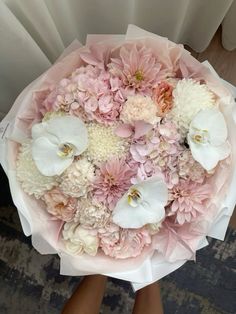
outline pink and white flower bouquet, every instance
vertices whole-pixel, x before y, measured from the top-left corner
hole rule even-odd
[[[132,281],[135,290],[159,279],[179,267],[187,260],[195,259],[196,251],[207,244],[206,235],[222,239],[235,203],[236,196],[234,192],[236,151],[233,87],[220,80],[209,65],[199,63],[181,46],[131,25],[125,36],[109,35],[89,35],[85,46],[75,44],[45,73],[25,89],[17,99],[10,112],[1,123],[1,162],[8,176],[13,199],[18,209],[25,235],[32,235],[33,246],[42,254],[57,253],[61,259],[61,274],[80,275],[98,273]]]

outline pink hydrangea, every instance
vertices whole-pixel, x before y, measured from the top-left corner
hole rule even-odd
[[[54,188],[46,193],[45,192],[44,198],[43,198],[46,204],[46,210],[53,216],[58,219],[68,222],[72,220],[74,216],[77,209],[77,202],[78,202],[76,198],[69,197],[63,194],[62,191],[58,188]]]
[[[109,256],[114,258],[123,259],[128,258],[135,257],[141,254],[144,247],[150,245],[151,241],[151,236],[145,228],[139,229],[119,229],[116,225],[112,225],[102,230],[101,229],[99,234],[100,240],[100,246],[104,253]]]
[[[209,199],[211,194],[211,188],[209,184],[199,184],[195,182],[188,180],[180,180],[179,184],[173,187],[170,193],[170,201],[172,201],[170,208],[169,216],[174,216],[177,223],[181,225],[188,223],[194,220],[198,216],[204,213],[206,209],[206,203]]]
[[[96,201],[100,202],[106,205],[112,209],[124,193],[128,190],[131,185],[131,179],[134,174],[134,172],[123,159],[114,158],[102,164],[97,172],[93,186],[94,187],[93,191],[93,195]]]
[[[142,177],[144,179],[153,175],[156,174],[163,176],[169,188],[171,188],[178,183],[179,178],[178,171],[178,157],[184,148],[179,144],[180,136],[175,125],[171,121],[163,120],[156,128],[150,131],[144,136],[138,139],[133,139],[133,141],[130,148],[130,152],[134,160],[140,164],[138,172],[138,178]]]
[[[193,159],[192,155],[190,150],[186,149],[180,155],[178,159],[178,172],[180,177],[184,179],[189,179],[192,181],[199,183],[203,183],[207,175],[207,173],[203,167],[197,162]]]
[[[157,62],[157,61],[150,48],[143,47],[139,47],[135,44],[128,44],[121,47],[118,58],[111,58],[111,63],[107,65],[114,77],[118,77],[122,81],[123,85],[127,91],[132,90],[130,91],[137,92],[147,95],[151,95],[153,86],[158,80],[158,76],[161,69],[161,64]]]
[[[111,74],[103,69],[89,65],[85,66],[87,67],[80,67],[72,73],[71,77],[61,80],[59,84],[55,87],[42,104],[43,106],[42,111],[63,111],[69,114],[81,117],[84,121],[97,121],[101,123],[111,123],[117,120],[121,109],[121,105],[125,100],[120,90],[120,82],[111,77]]]

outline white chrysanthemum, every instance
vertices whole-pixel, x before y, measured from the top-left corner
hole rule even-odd
[[[88,147],[86,153],[89,159],[93,160],[95,163],[105,161],[113,157],[117,157],[120,158],[124,156],[127,151],[127,145],[125,141],[121,138],[117,136],[114,132],[117,126],[118,125],[110,126],[106,126],[95,123],[91,123],[87,126],[89,142]]]
[[[20,151],[18,155],[16,166],[16,170],[17,178],[21,183],[23,190],[30,195],[34,195],[38,199],[43,196],[45,192],[52,189],[53,187],[58,185],[58,176],[52,176],[48,177],[41,174],[35,164],[32,158],[31,149],[31,142],[26,142],[20,147]]]
[[[207,86],[191,79],[183,79],[178,82],[175,89],[173,91],[173,108],[168,115],[169,118],[177,124],[183,137],[185,137],[188,131],[190,123],[194,117],[200,110],[213,107],[216,103],[215,97],[213,93],[209,90]]]
[[[82,158],[78,160],[73,162],[70,167],[69,166],[63,174],[61,178],[62,181],[60,185],[61,190],[67,195],[74,197],[79,197],[84,196],[87,194],[88,190],[89,187],[94,178],[94,172],[95,170],[93,165],[85,158]]]
[[[120,115],[120,119],[125,123],[131,123],[131,124],[136,121],[143,121],[152,124],[156,124],[160,119],[157,115],[157,107],[150,97],[136,95],[134,96],[129,96],[127,100],[124,105]]]
[[[61,117],[66,115],[66,113],[64,111],[60,110],[58,111],[46,112],[46,113],[43,118],[42,121],[44,122],[57,117]]]
[[[88,228],[86,227],[93,228],[102,228],[108,223],[111,213],[107,207],[101,204],[97,203],[93,203],[89,200],[87,199],[83,199],[79,202],[79,206],[74,218],[74,222],[79,222],[83,227]]]

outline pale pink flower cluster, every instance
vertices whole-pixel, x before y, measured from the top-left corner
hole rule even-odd
[[[127,92],[131,94],[135,93],[135,92],[146,95],[152,95],[152,89],[155,84],[161,76],[161,71],[162,65],[158,63],[151,49],[141,46],[140,47],[134,44],[127,44],[122,47],[119,52],[119,58],[112,58],[110,63],[108,67],[113,76],[120,79]]]
[[[120,82],[112,77],[110,73],[104,70],[88,65],[89,66],[79,68],[72,73],[71,77],[62,80],[59,84],[49,95],[46,99],[43,104],[44,107],[43,112],[48,111],[63,111],[72,115],[78,116],[88,121],[96,121],[102,123],[111,123],[118,119],[121,106],[125,99],[119,88],[120,86]]]
[[[170,210],[169,215],[174,215],[175,219],[178,224],[182,225],[187,222],[189,223],[195,219],[200,215],[205,213],[203,212],[207,210],[206,202],[209,200],[211,193],[211,187],[207,184],[199,184],[195,182],[189,180],[183,181],[185,180],[181,180],[177,186],[173,187],[170,193],[170,199],[173,201],[170,206]]]
[[[78,204],[78,208],[74,218],[74,221],[78,222],[79,221],[81,225],[85,226],[87,228],[101,228],[105,226],[109,221],[111,215],[111,211],[104,205],[100,203],[92,202],[89,198],[87,199],[81,199],[80,203]]]
[[[130,151],[132,156],[135,161],[140,163],[138,174],[139,179],[143,180],[155,174],[162,175],[166,182],[169,188],[178,183],[179,179],[177,164],[178,160],[178,157],[183,150],[183,146],[179,143],[180,136],[175,125],[171,121],[167,120],[163,120],[156,128],[148,132],[145,137],[142,137],[133,141],[131,145]]]
[[[75,198],[69,197],[64,194],[63,194],[61,190],[57,188],[54,188],[46,193],[45,193],[44,197],[43,197],[46,204],[46,208],[48,212],[49,213],[54,217],[57,219],[64,220],[62,221],[68,222],[72,220],[77,209],[78,200]]]
[[[202,168],[200,164],[193,159],[192,155],[190,150],[185,150],[179,155],[178,162],[178,169],[179,177],[183,178],[184,179],[189,179],[194,182],[201,183],[203,183],[206,177],[206,171]]]
[[[61,181],[60,188],[63,192],[64,193],[72,197],[82,197],[80,196],[86,197],[87,194],[92,183],[94,179],[94,167],[86,158],[82,158],[72,163],[72,165],[66,169],[66,170],[61,177]]]
[[[35,121],[41,120],[45,122],[58,116],[72,115],[81,119],[84,123],[88,138],[88,144],[84,153],[76,157],[72,156],[71,163],[61,175],[50,178],[40,174],[31,156],[31,143],[25,154],[20,153],[17,160],[18,178],[27,192],[44,201],[45,208],[52,218],[65,222],[61,234],[66,251],[73,255],[85,254],[96,255],[99,251],[113,258],[124,259],[139,256],[146,247],[150,246],[155,236],[167,229],[167,224],[176,226],[180,229],[187,227],[204,215],[212,193],[207,179],[211,174],[207,173],[199,163],[195,161],[187,144],[180,126],[188,127],[190,121],[195,114],[207,104],[213,105],[214,98],[205,85],[190,79],[181,80],[173,70],[179,71],[178,60],[169,55],[167,64],[160,61],[165,57],[159,56],[148,44],[141,41],[137,44],[130,42],[112,49],[100,45],[88,47],[79,51],[83,65],[74,70],[69,76],[62,79],[59,83],[36,95],[34,102],[37,114]],[[154,177],[162,178],[164,186],[168,188],[169,196],[168,203],[163,211],[164,220],[144,225],[138,229],[124,229],[115,224],[111,218],[117,204],[133,185]],[[33,174],[37,174],[35,179],[26,169],[33,169]],[[60,143],[73,150],[75,145]],[[136,212],[131,210],[131,220]],[[41,185],[37,182],[39,177]]]
[[[93,184],[93,190],[92,192],[96,201],[101,203],[107,206],[112,209],[121,196],[128,190],[131,185],[131,179],[134,175],[134,172],[123,159],[114,158],[104,163],[103,163],[96,173],[96,177]]]
[[[100,241],[100,245],[102,249],[105,254],[115,258],[125,259],[126,258],[135,257],[141,254],[144,247],[151,244],[151,237],[147,229],[119,229],[116,225],[112,225],[99,231]]]
[[[120,115],[120,119],[125,123],[129,123],[131,124],[136,121],[142,121],[155,125],[160,120],[157,116],[157,109],[155,104],[150,97],[146,96],[140,96],[136,95],[134,96],[129,96],[127,100],[124,105]]]

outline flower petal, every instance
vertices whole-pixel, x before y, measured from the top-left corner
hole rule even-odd
[[[33,124],[32,131],[32,138],[34,139],[40,137],[45,136],[46,132],[46,130],[47,122],[44,122],[43,120],[43,122],[35,124],[34,126]]]
[[[225,159],[230,153],[230,146],[227,142],[223,144],[218,146],[214,146],[205,144],[205,145],[198,144],[193,141],[189,135],[188,136],[188,140],[193,158],[202,165],[202,167],[208,171],[212,170],[217,164],[219,161]]]
[[[60,143],[69,143],[74,145],[76,149],[76,151],[75,155],[79,155],[85,151],[88,145],[88,133],[85,125],[82,120],[76,117],[70,116],[61,116],[63,117],[58,117],[51,119],[46,122],[46,129],[47,133],[55,135],[58,139],[59,139]]]
[[[46,129],[47,127],[47,122],[43,122],[41,123],[35,124],[32,129],[32,136],[33,140],[39,138],[45,137],[46,138],[53,144],[57,146],[60,144],[60,141],[58,137],[53,134],[48,133]]]
[[[134,138],[137,139],[145,135],[147,132],[151,130],[153,126],[149,123],[147,123],[143,121],[135,121],[134,124],[135,131]]]
[[[125,138],[127,138],[131,136],[133,132],[133,127],[129,124],[122,124],[115,129],[115,134],[120,137]]]
[[[139,184],[133,185],[131,189],[136,189],[141,192],[143,198],[141,203],[136,206],[138,207],[132,207],[128,202],[128,192],[124,194],[122,198],[118,201],[114,210],[113,211],[113,222],[123,228],[139,228],[149,223],[156,223],[160,222],[164,219],[165,215],[165,211],[164,207],[167,203],[168,195],[168,191],[165,183],[161,179],[157,178],[151,178]]]
[[[190,129],[195,128],[201,130],[207,130],[209,134],[209,139],[211,144],[214,145],[220,145],[224,143],[226,141],[227,137],[227,128],[225,120],[223,114],[216,108],[211,108],[203,110],[202,110],[195,116],[190,125]]]
[[[48,138],[45,137],[41,137],[33,141],[32,146],[32,156],[38,169],[43,175],[48,176],[61,175],[66,168],[70,166],[70,165],[73,161],[73,158],[62,159],[62,158],[57,155],[57,149],[58,149],[57,145],[53,144]]]
[[[116,209],[114,212],[113,218],[113,222],[123,228],[139,228],[148,223],[155,223],[160,220],[159,219],[159,213],[157,209],[154,213],[154,210],[153,212],[148,210],[145,206],[141,205],[137,208],[133,208],[128,205],[126,198],[122,198],[117,204]]]

